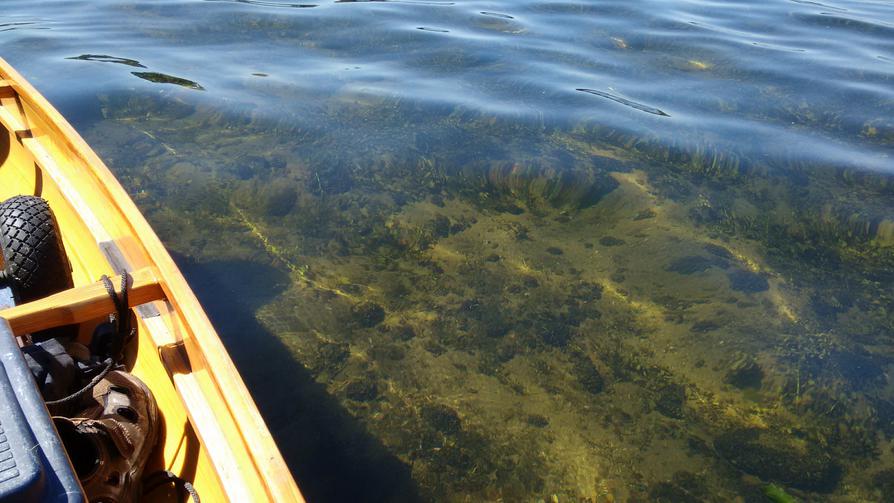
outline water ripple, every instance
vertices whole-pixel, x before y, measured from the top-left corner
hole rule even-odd
[[[507,14],[496,13],[494,12],[481,11],[480,14],[487,16],[500,17],[498,18],[509,19],[514,19],[514,17]]]
[[[110,63],[121,64],[127,66],[142,68],[147,68],[137,61],[132,59],[117,57],[106,55],[84,54],[78,56],[65,58],[67,59],[76,60],[94,61]]]
[[[668,114],[657,108],[633,101],[611,93],[585,88],[578,88],[577,91],[588,93],[608,99],[637,110],[656,115],[669,117]]]
[[[48,27],[40,26],[37,22],[33,21],[21,21],[15,22],[0,23],[0,32],[3,32],[17,30],[44,30],[49,29]]]
[[[205,90],[202,86],[195,82],[190,80],[174,76],[156,72],[131,72],[131,74],[141,79],[154,83],[178,85],[178,86],[196,90]]]
[[[277,118],[286,113],[278,100],[300,103],[337,96],[346,86],[363,85],[381,97],[437,107],[444,105],[570,125],[583,121],[608,121],[634,135],[654,135],[654,124],[642,114],[621,114],[607,119],[593,115],[593,107],[567,93],[569,87],[659,117],[671,108],[677,128],[660,132],[661,143],[697,147],[700,137],[738,138],[759,126],[775,128],[778,137],[790,137],[773,151],[740,143],[735,147],[745,155],[818,161],[814,146],[794,136],[807,126],[814,141],[835,141],[843,159],[861,159],[863,151],[886,148],[883,135],[863,135],[864,124],[894,115],[891,104],[894,50],[894,31],[885,4],[844,0],[771,0],[767,2],[686,0],[669,5],[659,0],[588,2],[569,0],[482,1],[394,0],[344,1],[235,0],[177,1],[131,5],[111,0],[100,2],[111,15],[100,18],[78,10],[82,2],[61,3],[54,11],[32,8],[23,0],[12,0],[11,10],[48,17],[38,24],[26,17],[0,26],[8,30],[53,26],[44,37],[28,39],[22,30],[3,33],[12,60],[36,43],[61,57],[84,54],[88,60],[127,64],[113,58],[92,58],[126,51],[132,61],[164,61],[165,74],[190,76],[189,80],[215,91],[202,98],[229,103],[250,99],[257,113]],[[96,72],[115,85],[126,88],[128,74],[86,67],[72,70],[72,79],[88,86]],[[243,79],[255,73],[266,73],[281,91],[272,97]],[[878,157],[863,169],[890,169]],[[707,119],[716,119],[726,129],[706,130]],[[623,89],[637,100],[618,96],[610,89]]]
[[[224,2],[235,3],[248,4],[266,7],[304,8],[310,8],[317,7],[317,4],[280,2],[269,0],[202,0],[208,2]]]
[[[894,390],[890,383],[894,253],[894,11],[890,2],[865,0],[189,0],[3,0],[2,53],[69,118],[113,168],[166,241],[194,271],[211,259],[221,265],[206,272],[207,306],[246,315],[216,319],[224,340],[252,350],[232,351],[254,388],[310,501],[415,500],[353,482],[368,476],[391,488],[401,472],[428,491],[422,500],[729,501],[739,499],[894,501],[894,462],[888,452],[894,432]],[[309,433],[310,443],[297,441],[293,433],[343,417],[358,419],[346,436]],[[272,376],[286,382],[306,373],[317,398],[280,400],[291,386],[266,386]],[[256,346],[281,341],[273,350],[295,366],[272,367]],[[370,443],[398,456],[395,466],[357,453]],[[319,494],[323,487],[355,491],[341,498]],[[317,462],[332,450],[344,455],[336,465]],[[328,397],[348,410],[329,415]],[[322,411],[313,422],[294,416]]]

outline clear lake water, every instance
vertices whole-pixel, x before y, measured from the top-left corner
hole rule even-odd
[[[172,252],[221,334],[309,501],[579,502],[894,501],[894,3],[885,1],[531,0],[265,0],[45,1],[4,0],[0,24],[0,53],[54,103],[113,170]]]

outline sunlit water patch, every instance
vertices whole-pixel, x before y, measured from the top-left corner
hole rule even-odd
[[[880,2],[684,2],[434,1],[314,2],[173,0],[165,2],[66,2],[47,7],[13,0],[0,34],[5,56],[54,101],[113,168],[177,258],[227,343],[306,494],[313,500],[574,501],[870,501],[894,498],[894,394],[889,376],[894,360],[894,169],[894,9]]]

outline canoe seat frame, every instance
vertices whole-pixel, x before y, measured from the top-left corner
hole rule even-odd
[[[228,499],[232,501],[304,501],[252,399],[215,331],[165,249],[130,199],[102,162],[58,112],[6,62],[0,58],[0,123],[30,155],[40,176],[48,176],[87,227],[109,263],[110,273],[129,272],[134,277],[129,295],[131,303],[155,344],[161,360],[212,463]],[[142,236],[146,256],[136,271],[124,255],[120,242],[112,237],[69,177],[68,168],[61,167],[41,141],[47,132],[30,127],[23,100],[36,107],[49,128],[73,141],[68,147],[89,165],[108,191],[112,201],[125,216],[136,233]],[[101,282],[61,292],[43,299],[4,310],[0,314],[9,321],[16,335],[89,320],[114,311],[114,305]],[[190,334],[173,333],[159,314],[159,308],[171,312],[172,306],[179,306],[184,310],[176,313],[182,323],[190,328]],[[234,431],[243,438],[238,445],[231,445]],[[206,396],[211,388],[217,397],[214,405]],[[220,402],[224,405],[228,416],[221,416]]]
[[[116,308],[103,283],[99,282],[93,284],[62,291],[47,297],[0,311],[0,318],[6,319],[15,335],[21,337],[27,334],[61,326],[77,324],[97,319],[105,315],[115,312]],[[145,268],[128,275],[128,307],[132,308],[155,301],[164,300],[165,295],[155,272],[150,268]],[[118,276],[111,279],[113,284],[117,285],[121,284],[122,278]]]

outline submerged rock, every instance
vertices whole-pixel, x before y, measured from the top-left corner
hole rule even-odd
[[[729,364],[729,368],[724,377],[724,382],[741,389],[750,388],[757,389],[761,387],[764,374],[762,369],[753,358],[747,356],[743,356]]]
[[[260,193],[262,200],[262,210],[264,214],[271,216],[285,216],[293,209],[297,201],[297,192],[294,186],[287,184],[273,184],[269,189]]]
[[[883,383],[885,379],[885,365],[890,362],[890,358],[878,356],[861,348],[848,351],[846,350],[834,351],[828,360],[834,363],[843,378],[856,388],[864,388],[871,385]]]
[[[854,300],[847,292],[841,292],[817,291],[810,297],[810,305],[817,317],[827,322],[835,322],[838,315],[847,311],[853,306]]]
[[[231,200],[238,207],[246,209],[256,214],[271,217],[281,217],[286,215],[294,209],[298,199],[298,193],[295,185],[286,180],[279,180],[268,183],[262,183],[256,180],[243,184],[233,192]]]
[[[353,381],[348,384],[345,389],[346,397],[351,400],[361,402],[366,402],[374,400],[378,397],[378,388],[375,382],[365,379],[363,380]]]
[[[731,261],[735,260],[735,258],[730,251],[723,247],[712,243],[709,243],[704,246],[705,251],[719,258],[727,261]]]
[[[716,322],[709,320],[702,320],[693,324],[691,328],[692,331],[698,333],[705,333],[719,329],[720,325]]]
[[[750,271],[738,270],[728,274],[728,278],[730,283],[730,287],[734,290],[746,293],[756,293],[765,291],[769,289],[769,284],[766,278],[759,274]]]
[[[664,503],[696,503],[710,500],[710,494],[707,489],[703,478],[695,474],[687,472],[678,472],[673,475],[672,480],[661,482],[651,487],[649,493],[649,501]]]
[[[784,435],[751,429],[740,429],[721,434],[714,442],[715,448],[720,455],[738,469],[767,481],[772,481],[803,490],[822,492],[831,492],[836,488],[841,478],[842,467],[828,454],[812,443],[808,444],[798,443]]]
[[[523,281],[524,286],[527,288],[536,288],[540,286],[540,285],[539,281],[535,278],[531,276],[525,276],[522,281]]]
[[[333,375],[341,371],[345,366],[350,356],[350,346],[346,343],[342,343],[326,341],[321,343],[311,355],[310,353],[309,358],[301,362],[316,376],[325,373]]]
[[[408,341],[416,337],[416,333],[414,329],[410,326],[406,325],[398,325],[390,330],[396,339],[403,341]]]
[[[671,383],[658,389],[655,398],[655,409],[661,414],[667,417],[675,419],[681,419],[685,416],[683,409],[686,399],[685,389],[682,385]]]
[[[379,305],[372,302],[362,302],[362,303],[355,305],[351,308],[351,312],[354,319],[360,326],[368,328],[375,326],[384,321],[385,315],[384,309]]]
[[[580,302],[588,303],[602,298],[603,288],[601,284],[586,281],[582,281],[574,284],[571,288],[571,294],[572,298]]]
[[[269,171],[269,162],[263,157],[255,155],[243,155],[231,162],[224,165],[224,170],[241,180],[247,180],[267,174]]]
[[[689,492],[670,482],[660,482],[650,488],[648,496],[650,501],[660,502],[677,503],[704,501],[694,499]]]
[[[451,231],[451,222],[449,218],[441,214],[437,214],[432,220],[425,224],[424,229],[428,232],[435,238],[443,238],[448,236]]]
[[[894,501],[894,469],[887,469],[876,473],[873,477],[873,484],[881,493],[882,497],[882,501]]]
[[[461,432],[462,426],[461,421],[456,411],[449,407],[444,405],[435,404],[423,406],[421,412],[422,418],[437,430],[445,434],[450,435]]]
[[[689,275],[704,271],[714,266],[716,262],[710,258],[693,255],[691,256],[687,256],[677,259],[670,263],[666,269],[668,271],[684,275]]]
[[[534,328],[541,341],[549,346],[556,347],[564,347],[568,344],[572,337],[571,327],[563,319],[551,317],[547,314],[542,314],[534,324]]]
[[[586,355],[580,354],[576,354],[572,359],[572,372],[578,382],[584,390],[591,394],[599,394],[605,389],[605,382],[599,371],[590,359]]]
[[[619,238],[614,237],[610,236],[605,236],[599,239],[599,243],[604,246],[610,247],[615,246],[619,246],[625,244],[625,241]]]
[[[546,417],[538,414],[533,414],[527,416],[525,420],[529,425],[539,428],[543,428],[548,426],[549,422]]]

